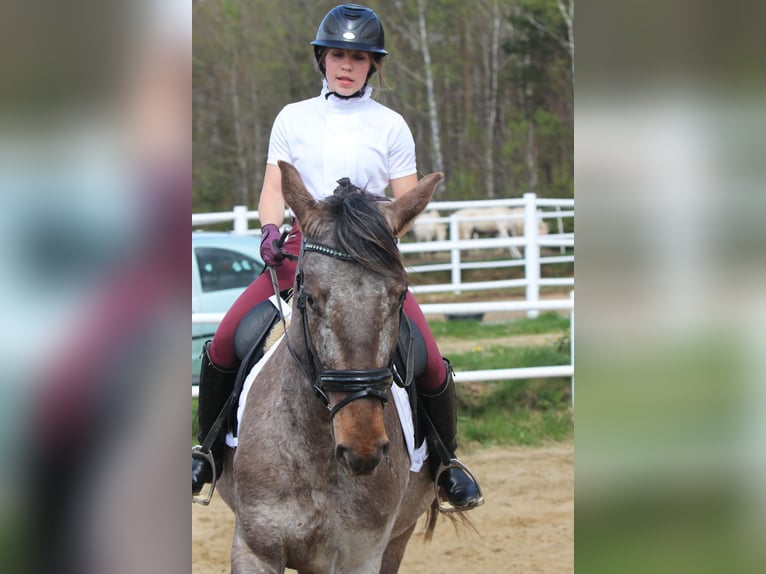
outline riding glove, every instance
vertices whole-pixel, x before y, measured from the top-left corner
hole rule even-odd
[[[279,228],[274,224],[266,224],[261,228],[262,238],[260,249],[260,253],[263,260],[266,265],[272,267],[279,267],[285,257],[280,248],[279,242],[280,234]]]

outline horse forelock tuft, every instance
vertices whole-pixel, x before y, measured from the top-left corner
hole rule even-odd
[[[355,186],[346,184],[337,189],[335,195],[328,197],[324,202],[331,214],[332,235],[337,248],[351,255],[354,260],[372,271],[385,276],[406,279],[406,274],[395,236],[382,212],[378,208],[379,203],[388,201],[387,198],[371,194]]]

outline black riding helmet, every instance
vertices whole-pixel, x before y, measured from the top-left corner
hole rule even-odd
[[[337,48],[369,52],[375,61],[379,61],[388,53],[384,48],[384,32],[382,24],[374,11],[364,6],[357,4],[344,4],[335,7],[326,14],[319,26],[315,40],[310,43],[314,46],[314,54],[322,74],[325,75],[325,68],[321,60],[322,48]],[[368,79],[375,73],[375,67],[371,66]]]

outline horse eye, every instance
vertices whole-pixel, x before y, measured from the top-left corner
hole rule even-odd
[[[308,304],[309,305],[313,307],[315,302],[314,297],[310,294],[306,294],[306,300]]]

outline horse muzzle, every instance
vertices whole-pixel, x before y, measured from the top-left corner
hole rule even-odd
[[[336,458],[347,471],[352,475],[367,475],[373,472],[383,458],[388,457],[389,445],[389,441],[383,441],[368,453],[363,453],[358,450],[354,450],[344,445],[337,445],[335,449],[335,454]]]
[[[373,472],[384,456],[388,456],[389,443],[381,416],[382,408],[388,401],[388,393],[393,381],[393,372],[388,368],[366,370],[324,370],[319,376],[315,391],[320,391],[320,395],[326,398],[336,440],[335,457],[351,475],[366,475]],[[329,393],[344,395],[342,399],[330,405]]]

